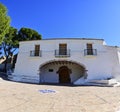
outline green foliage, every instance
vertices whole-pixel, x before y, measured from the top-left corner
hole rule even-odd
[[[9,58],[9,57],[13,55],[13,53],[16,49],[17,48],[18,48],[19,43],[17,35],[17,29],[16,29],[12,27],[11,28],[10,26],[9,31],[5,36],[4,41],[3,39],[2,45],[1,43],[4,53],[4,55]],[[13,51],[13,49],[14,49],[14,50]]]
[[[1,45],[1,46],[3,50],[3,53],[5,54],[3,54],[6,58],[5,63],[3,64],[5,64],[4,68],[4,72],[8,71],[7,70],[7,64],[9,59],[13,60],[12,59],[12,58],[16,49],[17,49],[19,44],[18,41],[17,33],[17,29],[16,29],[12,27],[10,27],[8,33],[6,34],[4,39]]]
[[[41,36],[38,32],[32,29],[28,28],[21,28],[18,33],[18,40],[21,41],[34,40],[41,40],[42,37]]]
[[[5,36],[4,41],[3,41],[6,45],[11,47],[14,48],[18,47],[19,44],[17,32],[18,32],[16,28],[11,27],[10,26],[9,31]]]
[[[10,25],[10,18],[11,17],[7,16],[7,9],[4,5],[0,3],[0,44],[2,42],[6,33],[8,33],[8,32]]]
[[[12,59],[12,58],[17,48],[18,50],[19,45],[19,41],[35,40],[39,40],[41,39],[41,35],[37,32],[34,30],[27,28],[21,28],[19,32],[18,32],[16,28],[10,27],[8,33],[6,33],[6,34],[1,45],[1,49],[2,48],[4,53],[3,54],[6,58],[4,69],[4,72],[8,71],[7,70],[7,64],[9,59],[13,60]]]

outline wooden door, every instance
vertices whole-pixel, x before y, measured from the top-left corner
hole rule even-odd
[[[71,82],[70,78],[70,74],[69,70],[66,66],[62,66],[61,68],[60,66],[59,73],[59,83],[70,83]]]

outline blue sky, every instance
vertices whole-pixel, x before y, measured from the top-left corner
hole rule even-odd
[[[4,4],[8,9],[8,14],[11,18],[11,26],[15,27],[15,28],[19,29],[22,27],[26,27],[31,28],[37,31],[41,34],[44,39],[47,38],[96,38],[105,39],[105,40],[108,45],[111,45],[116,46],[114,45],[120,46],[120,0],[0,0],[0,2]]]

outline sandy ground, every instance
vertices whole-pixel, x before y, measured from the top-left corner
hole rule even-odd
[[[45,85],[41,85],[29,84],[19,83],[7,81],[0,79],[0,112],[117,112],[118,109],[120,109],[120,87],[105,87],[85,86],[78,86],[74,87],[66,86],[61,86]],[[42,93],[42,90],[54,90],[47,93]]]

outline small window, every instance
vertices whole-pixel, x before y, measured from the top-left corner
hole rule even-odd
[[[49,69],[49,72],[53,72],[53,69]]]

